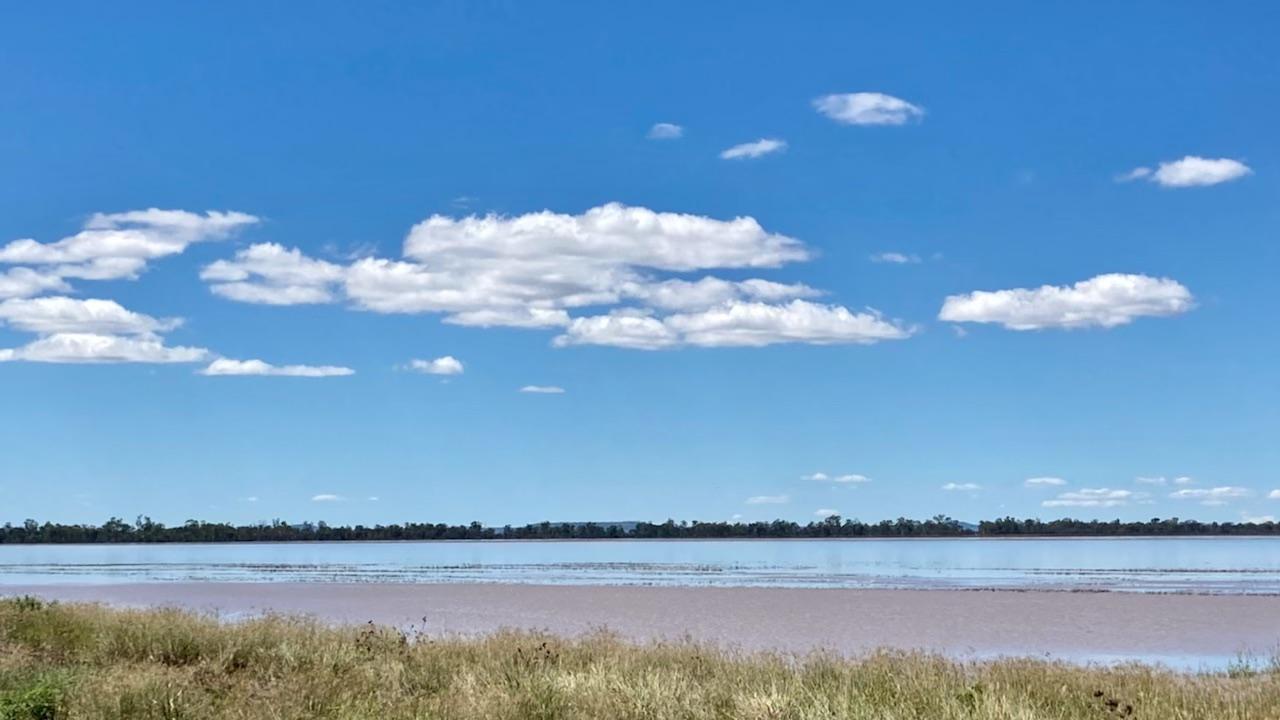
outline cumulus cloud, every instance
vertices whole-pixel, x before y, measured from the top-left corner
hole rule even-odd
[[[47,292],[69,292],[71,288],[62,277],[46,272],[40,272],[26,267],[14,267],[0,273],[0,300],[11,298],[25,298],[43,294]]]
[[[335,494],[324,493],[313,495],[311,499],[314,502],[339,502],[345,500],[345,497]]]
[[[839,484],[858,484],[872,482],[869,477],[859,474],[848,474],[832,475],[822,472],[816,472],[811,474],[802,476],[802,479],[817,482],[829,482]]]
[[[811,252],[797,239],[767,231],[750,216],[721,220],[696,215],[660,212],[612,203],[574,215],[545,211],[516,216],[433,216],[413,227],[405,240],[402,259],[365,257],[344,266],[313,259],[275,244],[258,244],[205,268],[202,275],[220,295],[241,301],[280,304],[345,300],[358,309],[382,313],[439,313],[447,323],[479,327],[561,328],[555,345],[604,345],[648,350],[684,346],[761,346],[776,343],[868,343],[908,337],[913,331],[872,311],[856,312],[842,306],[811,302],[822,292],[801,283],[781,283],[759,278],[729,280],[709,275],[694,279],[668,275],[712,270],[773,268],[811,258]],[[586,308],[596,309],[594,314],[571,315]]]
[[[218,358],[198,374],[209,376],[256,376],[301,377],[313,378],[347,376],[354,374],[354,370],[345,367],[297,365],[276,366],[257,359],[245,360],[238,360],[227,358]]]
[[[1267,499],[1280,500],[1280,489],[1276,489],[1269,492],[1267,496]]]
[[[815,511],[814,515],[820,518],[826,518],[839,515],[839,511],[837,509],[825,508],[821,508]]]
[[[158,337],[146,335],[129,337],[84,333],[57,333],[42,337],[22,347],[0,350],[0,361],[20,361],[50,363],[181,363],[198,362],[207,358],[209,353],[206,349],[194,347],[168,347]]]
[[[15,240],[0,247],[0,264],[7,264],[39,267],[46,278],[99,280],[134,279],[145,269],[149,261],[180,253],[193,243],[226,238],[241,228],[260,222],[258,218],[244,213],[211,211],[201,214],[180,210],[162,210],[153,208],[148,210],[93,214],[77,234],[50,243],[41,243],[32,239]]]
[[[1251,491],[1246,488],[1234,486],[1221,486],[1210,488],[1185,488],[1172,492],[1169,497],[1176,500],[1193,500],[1208,506],[1224,505],[1231,500],[1251,496]]]
[[[0,322],[18,330],[44,335],[63,333],[85,333],[105,335],[149,335],[168,331],[180,326],[181,319],[158,319],[128,310],[112,300],[92,299],[78,299],[60,296],[27,299],[12,299],[0,302]]]
[[[555,345],[606,345],[649,350],[680,346],[723,347],[757,347],[779,343],[834,344],[871,344],[886,340],[904,339],[912,334],[912,330],[872,312],[853,313],[845,307],[819,304],[797,299],[785,304],[733,301],[699,312],[674,314],[660,318],[628,311],[616,311],[607,315],[574,319],[563,334],[554,339]]]
[[[1180,476],[1170,479],[1163,476],[1141,476],[1135,478],[1135,482],[1139,484],[1153,485],[1162,486],[1168,484],[1172,484],[1180,486],[1185,486],[1195,484],[1195,480],[1191,477],[1187,476]]]
[[[522,393],[539,394],[563,394],[567,391],[563,388],[558,386],[534,385],[527,385],[520,388],[518,392]]]
[[[787,143],[781,139],[771,138],[763,138],[756,141],[739,144],[726,149],[720,153],[720,158],[728,160],[737,159],[755,159],[766,155],[783,151],[787,148]]]
[[[1242,178],[1254,172],[1245,163],[1234,159],[1224,158],[1213,159],[1194,156],[1186,156],[1181,159],[1162,163],[1154,170],[1148,167],[1139,167],[1122,174],[1116,178],[1121,182],[1128,182],[1136,180],[1146,180],[1168,188],[1181,188],[1214,185]]]
[[[558,347],[577,345],[602,345],[632,349],[653,350],[674,347],[681,342],[677,332],[670,328],[663,319],[652,317],[647,311],[625,309],[614,311],[606,315],[573,318],[565,333],[556,337],[552,343]]]
[[[1107,488],[1087,489],[1063,493],[1053,499],[1042,501],[1041,506],[1046,507],[1114,507],[1127,505],[1131,502],[1147,499],[1147,494],[1128,490]]]
[[[745,501],[746,504],[753,505],[776,504],[787,504],[790,500],[790,496],[785,495],[760,495],[748,497]]]
[[[348,298],[360,308],[387,313],[444,313],[448,321],[466,325],[534,327],[564,326],[570,321],[566,309],[704,292],[737,297],[756,297],[764,291],[749,282],[720,286],[714,278],[683,286],[654,279],[656,272],[687,272],[715,268],[769,268],[809,258],[809,251],[796,239],[765,231],[752,217],[724,221],[693,215],[659,212],[611,203],[574,216],[543,211],[514,217],[492,216],[455,218],[435,215],[410,230],[401,261],[373,258],[360,259],[349,268],[344,286]],[[803,288],[793,288],[793,294],[807,294]]]
[[[1177,315],[1193,308],[1194,300],[1189,290],[1171,279],[1128,274],[1105,274],[1067,286],[1044,286],[1034,289],[1021,288],[995,291],[980,291],[946,297],[938,318],[950,322],[997,323],[1011,330],[1037,330],[1051,328],[1117,327],[1144,316],[1156,317]]]
[[[681,125],[664,122],[660,122],[653,125],[647,133],[647,138],[655,140],[667,140],[678,139],[682,137],[684,133],[684,129]]]
[[[154,209],[92,215],[77,234],[44,244],[32,239],[15,240],[0,247],[0,265],[16,265],[0,272],[0,324],[39,336],[25,346],[0,350],[0,360],[60,363],[174,363],[203,361],[210,353],[201,347],[168,347],[160,336],[182,324],[179,319],[160,319],[128,310],[112,300],[46,296],[48,292],[67,293],[73,289],[68,280],[116,280],[137,278],[152,260],[178,254],[194,243],[226,238],[259,219],[245,213],[212,211],[204,213]]]
[[[887,251],[873,254],[869,258],[872,262],[884,264],[917,264],[922,262],[921,256],[914,254],[909,254]]]
[[[458,375],[464,372],[464,364],[452,356],[443,356],[432,360],[412,359],[407,368],[421,373],[435,375]]]
[[[813,106],[819,113],[839,123],[851,125],[901,125],[913,120],[922,119],[925,113],[923,108],[896,97],[876,92],[858,92],[854,93],[830,94],[814,99]]]
[[[969,482],[961,483],[950,482],[942,486],[941,489],[945,491],[977,491],[981,489],[981,485]]]
[[[219,260],[205,267],[199,276],[209,284],[213,293],[236,301],[261,304],[284,305],[328,303],[335,301],[337,285],[345,278],[345,269],[339,265],[307,257],[298,249],[288,249],[276,243],[261,243],[238,251],[233,260]]]
[[[21,347],[0,350],[0,361],[20,361],[54,363],[170,363],[199,362],[210,354],[201,347],[167,347],[160,335],[180,326],[180,319],[159,319],[129,310],[111,300],[53,297],[17,298],[0,302],[0,325],[38,335],[37,339]]]
[[[640,301],[649,307],[666,310],[685,311],[707,309],[727,302],[752,300],[773,302],[819,296],[821,292],[803,284],[786,284],[757,279],[734,282],[708,276],[695,281],[672,279],[660,282],[636,283],[625,286],[622,290],[623,295]]]
[[[457,219],[436,215],[414,227],[405,243],[405,255],[421,263],[468,268],[474,256],[488,256],[519,265],[514,271],[494,273],[500,277],[517,278],[532,271],[553,271],[560,262],[578,260],[613,272],[628,267],[644,267],[675,271],[689,271],[713,267],[757,268],[776,267],[784,263],[808,258],[808,253],[796,239],[766,232],[754,219],[745,216],[725,221],[695,215],[659,212],[612,203],[573,216],[545,211],[508,218],[494,215]],[[570,288],[586,294],[595,294],[596,287]]]
[[[1034,477],[1028,478],[1024,481],[1024,485],[1028,487],[1060,486],[1068,484],[1065,479],[1057,477],[1046,476],[1044,477]]]

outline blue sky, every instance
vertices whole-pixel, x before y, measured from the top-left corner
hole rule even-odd
[[[13,8],[0,32],[0,454],[0,518],[87,521],[145,513],[160,519],[525,522],[547,519],[811,519],[828,510],[867,520],[909,515],[1245,519],[1280,514],[1280,385],[1276,378],[1277,148],[1280,10],[1263,3],[987,4],[738,3],[726,8],[684,3],[314,3],[304,15],[291,3],[226,3],[199,8],[145,3]]]

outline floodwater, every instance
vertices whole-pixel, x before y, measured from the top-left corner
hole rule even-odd
[[[1280,538],[1189,538],[718,540],[473,541],[419,542],[63,545],[0,545],[0,585],[184,582],[505,583],[572,585],[962,589],[1027,589],[1230,594],[1280,594]]]

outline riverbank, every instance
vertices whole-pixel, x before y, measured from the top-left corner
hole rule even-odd
[[[1190,676],[1133,665],[1116,668],[1083,667],[1028,659],[962,663],[921,653],[879,653],[851,660],[821,653],[803,656],[737,653],[689,642],[637,645],[598,633],[571,639],[549,634],[497,633],[474,639],[422,637],[376,626],[333,626],[283,616],[232,624],[178,611],[132,611],[48,603],[28,598],[0,601],[0,716],[7,720],[51,717],[253,719],[450,717],[459,719],[714,718],[928,718],[932,720],[1013,720],[1033,717],[1238,720],[1273,717],[1280,704],[1280,672],[1241,672]]]
[[[367,623],[416,629],[435,637],[482,635],[505,629],[547,632],[570,638],[606,628],[625,640],[640,642],[685,638],[729,648],[794,652],[825,650],[850,657],[879,648],[935,652],[962,659],[1002,656],[1032,656],[1078,661],[1140,660],[1189,670],[1222,668],[1242,655],[1270,659],[1280,645],[1280,597],[1085,592],[567,586],[478,584],[204,583],[139,583],[135,584],[0,586],[0,594],[135,607],[174,607],[236,619],[269,613],[302,614],[330,623]]]

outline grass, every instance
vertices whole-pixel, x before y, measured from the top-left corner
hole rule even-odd
[[[932,655],[884,652],[853,660],[821,655],[734,654],[690,643],[634,645],[603,634],[572,640],[527,633],[501,633],[478,639],[437,639],[374,626],[334,628],[299,618],[275,617],[232,624],[175,610],[130,611],[20,599],[0,601],[0,720],[68,718],[273,719],[305,718],[596,719],[826,718],[929,719],[1251,719],[1280,718],[1280,671],[1186,675],[1140,666],[1085,668],[1034,660],[959,663]]]

